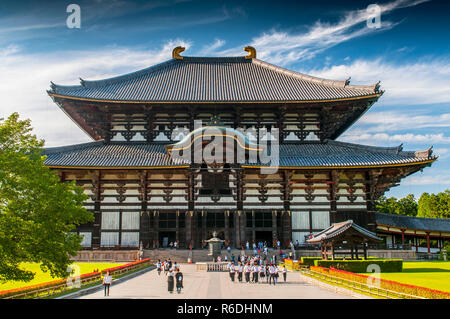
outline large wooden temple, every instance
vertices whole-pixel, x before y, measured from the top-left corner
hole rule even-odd
[[[75,180],[91,198],[84,205],[95,214],[95,222],[77,227],[77,231],[85,237],[82,244],[86,249],[106,249],[137,248],[141,242],[144,248],[162,247],[177,239],[180,247],[201,247],[214,231],[235,248],[247,242],[280,240],[284,247],[290,240],[304,242],[309,234],[320,231],[335,223],[351,219],[357,224],[371,231],[376,231],[374,200],[405,177],[430,165],[436,158],[429,151],[403,151],[401,147],[376,147],[335,141],[383,95],[378,85],[350,85],[349,80],[337,81],[318,78],[285,69],[257,59],[255,48],[245,47],[249,55],[236,57],[191,57],[179,55],[185,49],[176,47],[169,61],[132,73],[103,80],[90,81],[81,79],[80,85],[68,86],[52,84],[48,93],[54,101],[93,141],[89,143],[45,149],[46,165],[58,171],[62,181]],[[206,148],[215,140],[204,133],[206,127],[216,127],[217,134],[232,142],[235,150],[241,149],[245,153],[260,141],[260,129],[279,132],[274,139],[279,145],[277,170],[266,174],[261,168],[272,165],[245,156],[243,161],[216,162],[183,160],[171,156],[172,150],[192,148],[193,152]],[[236,136],[253,127],[256,133],[243,136],[243,143]],[[198,146],[191,142],[199,136],[203,142]],[[195,130],[195,123],[202,120],[203,127]]]

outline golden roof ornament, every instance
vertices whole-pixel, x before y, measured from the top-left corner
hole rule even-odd
[[[248,46],[243,49],[248,52],[250,53],[246,56],[244,57],[247,59],[251,59],[256,58],[256,50],[255,48],[251,46]]]
[[[177,46],[179,47],[174,48],[172,54],[172,58],[176,59],[181,60],[184,58],[181,56],[180,55],[181,52],[185,51],[185,47]]]

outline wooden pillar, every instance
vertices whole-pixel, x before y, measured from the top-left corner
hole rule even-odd
[[[193,226],[193,216],[194,212],[192,211],[187,211],[185,215],[185,236],[186,248],[190,248],[191,245],[193,249],[194,248],[193,231],[194,233]]]
[[[278,241],[279,239],[277,235],[277,215],[276,217],[277,212],[276,211],[272,211],[272,239],[276,238]],[[281,241],[280,242],[281,244]]]
[[[363,242],[363,254],[364,254],[363,256],[364,260],[367,260],[367,243]]]
[[[180,218],[179,214],[179,210],[177,210],[176,213],[176,236],[175,240],[178,241],[179,241],[179,218]]]
[[[430,253],[430,234],[428,231],[426,234],[427,246],[427,251],[429,255]]]
[[[155,236],[155,240],[156,246],[155,248],[159,248],[160,247],[159,236],[159,212],[157,211],[155,211],[153,212],[154,216],[154,223],[153,228]]]
[[[102,218],[101,211],[101,175],[100,171],[91,171],[90,173],[93,187],[94,189],[94,218],[92,238],[92,249],[97,250],[95,249],[100,249],[101,238],[101,216]]]
[[[325,260],[328,260],[328,253],[327,249],[328,243],[325,243],[324,250]]]
[[[331,245],[331,250],[332,260],[335,260],[334,244],[334,243],[332,240]]]
[[[337,219],[337,209],[336,196],[338,180],[339,176],[337,171],[333,170],[330,173],[330,191],[329,189],[330,195],[330,224],[336,223]],[[312,227],[312,225],[309,226]]]
[[[354,247],[352,242],[350,248],[351,246],[351,258],[353,261],[354,257]]]
[[[401,232],[402,230],[402,245],[404,245],[405,241],[405,230],[402,229]]]
[[[224,212],[225,224],[225,239],[228,243],[228,245],[230,241],[229,230],[229,216],[230,212],[229,211],[225,211],[227,212]]]
[[[358,261],[358,245],[356,242],[355,247],[355,256]]]

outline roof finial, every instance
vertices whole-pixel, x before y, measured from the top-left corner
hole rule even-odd
[[[256,50],[255,48],[251,46],[248,46],[243,49],[248,52],[250,53],[244,58],[249,59],[256,58]]]
[[[180,53],[184,51],[185,49],[185,47],[177,46],[179,47],[174,48],[172,54],[172,58],[180,60],[184,59],[182,58],[184,57],[180,56]]]

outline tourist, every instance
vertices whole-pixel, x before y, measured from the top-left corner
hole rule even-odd
[[[239,262],[238,269],[238,278],[239,282],[242,282],[242,278],[243,270],[242,264],[243,263]]]
[[[169,268],[169,264],[167,260],[165,260],[164,263],[164,272],[166,276],[168,272],[170,267]]]
[[[172,262],[170,258],[169,257],[168,262],[169,269],[172,268],[173,263]]]
[[[264,282],[263,281],[264,276],[265,278],[265,267],[261,264],[259,268],[260,283]]]
[[[247,240],[246,245],[246,250],[249,250],[249,243]]]
[[[228,262],[228,257],[229,256],[225,255],[224,260],[224,262]]]
[[[284,282],[286,282],[287,272],[286,266],[284,265],[282,270]]]
[[[173,242],[170,242],[169,246],[171,250],[172,248],[173,250]]]
[[[177,245],[177,241],[175,241],[174,244],[174,248],[176,251]]]
[[[233,264],[231,263],[230,262],[229,271],[230,277],[232,282],[236,281],[235,280],[235,268]]]
[[[110,286],[112,282],[112,278],[108,270],[103,278],[104,292],[104,296],[109,296],[109,294]]]
[[[157,265],[158,276],[159,274],[160,276],[160,274],[162,270],[162,264],[160,260],[158,260]]]
[[[277,282],[278,278],[279,275],[278,272],[278,268],[275,264],[274,269],[274,273],[273,277],[274,276],[273,280],[274,286]]]
[[[244,270],[244,274],[246,282],[246,283],[250,283],[250,267],[248,262],[246,265],[245,263]]]
[[[275,284],[275,269],[274,265],[270,265],[269,270],[270,277],[269,280],[269,285],[273,282],[274,286]]]
[[[173,268],[175,269],[179,268],[179,266],[177,262],[175,260],[173,264],[174,265]]]
[[[175,273],[176,285],[177,293],[180,293],[182,288],[183,288],[183,275],[181,271],[180,272],[180,268],[176,268],[176,275]]]
[[[227,251],[229,255],[231,251],[231,249],[230,244],[229,246],[228,244]]]
[[[234,266],[235,264],[235,257],[233,253],[231,256],[231,261]]]
[[[174,278],[175,274],[172,268],[170,268],[168,273],[167,275],[168,289],[169,293],[173,293],[174,285]]]
[[[254,283],[258,283],[259,270],[259,266],[257,264],[253,266],[253,281]]]

